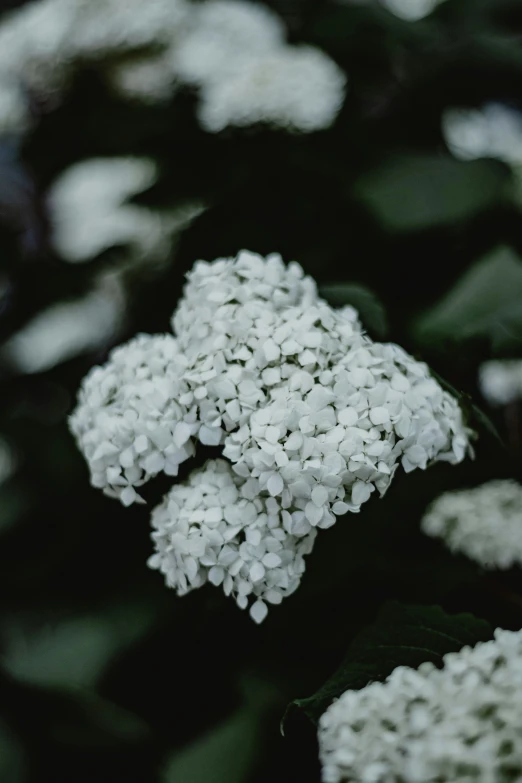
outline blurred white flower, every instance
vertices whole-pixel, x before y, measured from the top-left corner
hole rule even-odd
[[[417,671],[403,666],[396,668],[384,683],[374,682],[357,691],[347,691],[329,707],[320,720],[318,734],[323,783],[375,783],[382,781],[389,783],[462,783],[518,780],[522,778],[522,712],[520,708],[520,690],[522,686],[522,633],[497,629],[494,640],[445,655],[443,669],[437,669],[432,663],[424,663]]]
[[[464,160],[470,160],[486,157],[497,158],[511,165],[522,164],[522,113],[501,104],[491,103],[479,108],[460,108],[448,109],[443,113],[442,128],[447,145],[455,157]]]
[[[237,0],[209,0],[193,5],[193,12],[184,35],[177,45],[173,56],[176,69],[181,79],[190,84],[203,86],[215,80],[222,81],[237,74],[237,68],[252,57],[257,57],[281,50],[285,45],[285,31],[283,23],[275,13],[266,6],[253,2],[241,2]]]
[[[507,569],[515,565],[522,565],[522,486],[513,480],[498,480],[489,482],[473,489],[445,493],[435,500],[424,516],[421,525],[423,532],[430,536],[443,539],[452,552],[461,552],[485,568]]]
[[[0,23],[0,83],[6,86],[0,92],[0,129],[23,132],[29,123],[29,106],[25,91],[38,93],[51,106],[67,87],[74,70],[84,62],[100,63],[110,82],[123,96],[147,102],[166,101],[182,82],[202,89],[202,122],[207,130],[214,132],[228,124],[242,125],[262,121],[309,132],[326,127],[332,123],[344,100],[345,76],[325,54],[311,47],[293,47],[286,44],[283,23],[273,11],[259,4],[237,0],[208,0],[199,4],[182,0],[89,0],[34,0],[7,15]],[[216,107],[216,101],[224,101],[224,108]]]
[[[33,373],[47,370],[59,363],[91,350],[101,348],[116,337],[122,325],[124,310],[124,294],[118,275],[113,273],[105,273],[99,277],[93,290],[83,298],[67,302],[58,303],[41,312],[6,342],[2,349],[3,356],[20,372]]]
[[[505,405],[522,398],[522,360],[490,360],[482,364],[479,369],[479,384],[480,390],[485,399],[492,405]]]
[[[275,51],[247,59],[224,79],[218,74],[203,85],[199,115],[203,127],[212,132],[218,132],[229,125],[244,126],[262,122],[305,132],[317,131],[331,126],[343,103],[346,79],[342,71],[320,50],[310,47],[285,46]]]
[[[251,502],[261,500],[256,513],[273,515],[272,525],[301,540],[315,528],[329,528],[340,514],[358,511],[376,489],[383,495],[400,463],[407,473],[437,460],[461,462],[469,448],[469,436],[458,403],[429,376],[428,368],[395,345],[376,343],[363,334],[354,308],[334,310],[318,297],[315,285],[295,262],[286,268],[278,254],[265,258],[243,250],[236,258],[196,263],[172,321],[177,337],[143,335],[114,351],[105,367],[93,369],[84,382],[70,425],[90,466],[92,483],[128,505],[140,499],[135,489],[160,471],[175,476],[180,463],[193,455],[196,441],[208,446],[223,446],[223,455],[231,463],[240,496]],[[155,518],[160,525],[178,524],[167,499]],[[193,477],[185,490],[173,490],[170,498],[184,498],[199,478]],[[163,549],[163,558],[174,549]]]
[[[150,158],[93,158],[76,164],[61,174],[53,184],[48,195],[48,206],[52,231],[52,242],[59,255],[69,262],[84,262],[92,259],[109,248],[120,245],[124,246],[130,263],[160,261],[166,258],[172,250],[174,235],[183,228],[202,211],[202,206],[190,205],[177,209],[161,210],[127,202],[131,197],[145,190],[154,184],[157,178],[157,167]]]
[[[396,16],[407,21],[417,21],[431,14],[436,7],[445,0],[340,0],[338,1],[345,4],[360,5],[381,5]]]
[[[408,21],[417,21],[429,15],[443,0],[380,0],[381,4],[385,7],[392,13],[399,17]]]

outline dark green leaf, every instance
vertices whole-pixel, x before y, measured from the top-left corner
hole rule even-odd
[[[333,307],[340,307],[346,305],[351,305],[358,311],[364,327],[371,331],[378,338],[384,338],[388,329],[387,319],[384,306],[375,294],[369,289],[363,285],[338,282],[325,285],[320,288],[320,293]]]
[[[406,155],[387,161],[379,168],[364,175],[355,186],[355,193],[387,228],[396,231],[419,231],[436,226],[450,224],[468,219],[503,200],[508,191],[509,175],[508,169],[498,162],[490,160],[479,160],[467,162],[458,161],[450,157],[411,155]]]
[[[418,321],[415,327],[416,336],[420,341],[445,339],[460,340],[478,336],[489,337],[495,346],[505,341],[516,337],[515,331],[518,324],[520,339],[522,343],[522,260],[509,248],[499,248],[472,266],[460,279],[450,292]]]
[[[49,733],[53,740],[61,744],[89,748],[111,747],[117,745],[143,742],[149,739],[149,727],[139,716],[111,702],[83,692],[63,695],[54,711],[53,719],[48,721]]]
[[[18,737],[14,735],[10,728],[1,721],[0,724],[0,780],[6,783],[22,783],[26,780],[27,766],[23,748]]]
[[[445,654],[486,639],[491,638],[491,629],[488,623],[469,614],[448,615],[438,606],[409,605],[391,601],[381,611],[375,622],[357,635],[350,645],[346,657],[336,672],[312,697],[295,700],[289,708],[296,706],[302,709],[311,720],[316,722],[332,701],[347,690],[361,688],[373,681],[383,681],[398,666],[417,667],[426,660],[440,665]],[[282,724],[289,714],[288,709]]]
[[[230,718],[186,748],[175,754],[167,761],[162,777],[163,783],[180,783],[184,781],[194,783],[243,783],[254,766],[260,749],[260,727],[258,715],[249,708],[242,708]]]
[[[100,612],[69,618],[50,619],[42,625],[45,618],[40,617],[18,615],[9,622],[4,622],[4,645],[3,662],[7,671],[19,681],[47,687],[71,687],[94,688],[113,659],[147,633],[157,618],[161,606],[134,596],[129,596],[125,599],[109,600]]]

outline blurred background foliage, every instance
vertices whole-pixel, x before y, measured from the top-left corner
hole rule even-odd
[[[346,517],[319,538],[300,589],[258,627],[211,586],[179,600],[145,564],[151,549],[146,511],[141,506],[125,509],[89,486],[87,470],[66,426],[79,384],[91,365],[105,361],[109,343],[39,372],[23,373],[1,351],[0,578],[1,625],[0,780],[6,783],[124,779],[155,783],[246,783],[320,780],[314,729],[299,710],[288,717],[284,739],[278,725],[290,700],[311,695],[339,666],[351,641],[387,600],[439,604],[448,612],[469,611],[495,625],[519,629],[522,619],[522,580],[517,570],[493,578],[419,533],[419,520],[430,501],[443,491],[492,479],[521,476],[522,427],[518,403],[488,410],[476,384],[479,364],[493,357],[522,358],[522,203],[515,169],[497,159],[459,160],[447,149],[440,122],[446,108],[499,102],[522,109],[522,8],[518,0],[446,0],[427,18],[410,23],[371,3],[274,0],[268,4],[286,20],[292,42],[306,41],[324,48],[349,75],[348,98],[333,128],[306,136],[257,127],[211,135],[199,129],[193,94],[181,92],[166,107],[130,105],[116,99],[93,71],[80,72],[65,102],[45,114],[28,138],[4,140],[0,146],[0,333],[4,344],[46,307],[86,294],[98,272],[117,270],[123,254],[115,247],[87,264],[66,264],[51,248],[44,196],[52,180],[71,163],[92,156],[147,155],[159,163],[160,180],[135,201],[165,208],[196,199],[207,207],[182,234],[167,264],[127,269],[125,280],[125,313],[118,330],[118,342],[140,332],[166,332],[187,271],[196,259],[233,255],[242,248],[298,260],[333,304],[354,303],[372,337],[395,341],[426,361],[459,392],[480,432],[475,460],[398,477],[384,500],[371,500],[359,516]],[[156,504],[170,483],[158,478],[145,489],[148,503]],[[472,409],[471,400],[485,410],[492,424]]]

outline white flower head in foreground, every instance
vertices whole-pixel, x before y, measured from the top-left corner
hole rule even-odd
[[[482,364],[479,371],[479,386],[482,394],[491,405],[506,405],[522,398],[522,360],[492,360]]]
[[[522,487],[515,480],[495,480],[473,489],[444,493],[429,508],[422,521],[422,530],[430,536],[443,539],[451,551],[462,553],[486,568],[506,569],[516,565],[522,565]]]
[[[249,485],[234,473],[230,464],[222,460],[208,462],[203,470],[193,471],[188,483],[175,486],[152,515],[153,537],[157,553],[150,558],[149,565],[163,572],[167,583],[181,595],[209,581],[216,586],[222,584],[226,595],[234,595],[239,606],[245,609],[253,597],[250,613],[257,622],[262,621],[267,613],[266,603],[278,604],[297,588],[305,567],[303,557],[312,550],[316,530],[307,523],[306,531],[297,536],[290,535],[281,523],[284,513],[277,499],[256,494]]]
[[[496,158],[512,165],[522,164],[522,113],[501,104],[491,103],[479,108],[454,108],[445,111],[442,120],[442,128],[447,145],[455,157],[464,160],[471,160],[486,157]]]
[[[286,44],[283,23],[273,11],[259,4],[240,0],[210,0],[194,3],[183,0],[71,0],[35,0],[8,14],[0,23],[0,131],[24,133],[30,123],[29,97],[33,92],[43,99],[43,105],[53,105],[68,87],[75,70],[85,63],[95,62],[116,89],[125,97],[150,103],[168,100],[180,84],[186,84],[200,89],[202,101],[200,116],[205,129],[213,133],[225,126],[264,122],[309,132],[327,127],[333,122],[344,100],[345,76],[327,55],[311,47],[296,47]]]
[[[75,263],[88,261],[109,248],[119,245],[125,246],[130,262],[160,261],[166,258],[172,249],[174,234],[188,223],[192,217],[201,212],[201,207],[172,210],[159,210],[129,202],[130,198],[152,186],[158,177],[155,163],[151,159],[128,157],[91,159],[75,164],[62,173],[52,186],[48,195],[48,206],[52,231],[52,243],[64,260]]]
[[[437,460],[460,462],[469,448],[469,434],[456,401],[429,376],[428,368],[395,345],[375,343],[363,333],[354,308],[334,310],[317,296],[315,284],[295,262],[286,267],[276,253],[265,259],[243,250],[236,258],[196,263],[173,319],[174,335],[141,336],[113,352],[105,368],[95,368],[86,378],[70,425],[90,466],[92,483],[128,505],[140,499],[136,489],[160,471],[175,476],[181,462],[193,455],[196,445],[222,446],[241,501],[255,504],[254,529],[278,529],[289,547],[302,555],[298,538],[308,550],[312,529],[331,527],[338,515],[358,511],[376,488],[383,495],[400,463],[407,472]],[[165,543],[180,525],[199,524],[199,516],[184,516],[182,499],[196,494],[192,480],[183,488],[176,487],[154,518],[159,558],[154,560],[182,593],[186,587],[179,574],[185,559],[177,557],[177,545]],[[203,577],[197,562],[190,561],[187,585],[197,586]],[[293,588],[303,561],[287,575]],[[242,529],[235,544],[227,540],[228,546],[241,548],[246,531]],[[245,594],[238,590],[234,594],[241,607]],[[237,566],[242,580],[247,579],[244,566]],[[225,591],[233,583],[222,575]],[[214,463],[206,471],[217,472]],[[266,587],[259,576],[260,590]]]
[[[444,656],[444,667],[439,670],[430,663],[423,664],[417,671],[406,667],[397,667],[384,683],[375,682],[358,691],[347,691],[323,713],[319,726],[319,741],[323,783],[480,783],[505,783],[522,779],[522,710],[520,702],[520,690],[522,686],[522,634],[497,629],[494,640]]]

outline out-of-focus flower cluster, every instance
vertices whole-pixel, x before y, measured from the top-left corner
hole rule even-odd
[[[355,5],[367,5],[371,4],[380,5],[396,16],[407,21],[416,21],[422,19],[430,14],[444,0],[339,0],[344,3],[348,2]]]
[[[506,569],[516,565],[522,565],[522,488],[515,480],[495,480],[473,489],[444,493],[429,508],[422,521],[422,530],[430,536],[441,538],[453,552],[463,553],[486,568]]]
[[[165,260],[172,251],[175,234],[183,229],[202,209],[202,205],[190,204],[173,209],[155,209],[129,202],[130,198],[152,186],[157,181],[157,167],[152,159],[126,157],[87,159],[66,169],[52,185],[48,195],[48,204],[52,243],[60,256],[65,260],[74,263],[85,262],[114,246],[124,246],[128,264],[135,264],[146,260],[147,264]]]
[[[522,398],[522,360],[491,360],[482,364],[479,371],[479,385],[482,394],[491,405],[506,405]]]
[[[390,783],[481,783],[504,782],[522,779],[522,713],[519,696],[522,685],[522,633],[497,630],[494,640],[444,656],[444,667],[440,670],[430,663],[423,664],[418,671],[405,667],[397,667],[384,683],[375,682],[358,691],[347,691],[323,713],[318,727],[323,783],[376,783],[381,780]]]
[[[0,129],[5,132],[23,133],[31,124],[31,96],[37,96],[44,108],[57,102],[71,82],[76,69],[86,63],[99,67],[119,93],[129,98],[150,102],[167,100],[181,83],[198,88],[201,101],[199,115],[202,127],[215,133],[229,125],[245,125],[264,122],[306,132],[316,131],[331,125],[343,103],[346,79],[343,73],[326,54],[311,46],[290,46],[285,41],[284,25],[276,14],[260,4],[235,0],[208,0],[202,3],[192,3],[185,0],[103,0],[34,0],[4,17],[0,27]]]
[[[512,165],[522,165],[522,113],[498,103],[491,103],[479,108],[455,108],[447,109],[443,116],[442,126],[445,138],[449,148],[456,157],[463,160],[471,160],[486,157],[496,158]]]
[[[229,463],[211,463],[184,486],[175,488],[153,517],[157,555],[152,561],[181,593],[209,579],[224,586],[243,607],[246,595],[263,596],[273,603],[296,588],[303,566],[302,555],[310,550],[315,529],[331,527],[339,515],[358,511],[376,489],[383,495],[400,464],[408,472],[437,460],[461,462],[470,444],[457,402],[429,375],[428,368],[395,345],[376,343],[364,334],[353,307],[334,310],[318,297],[315,284],[295,262],[286,267],[276,253],[265,258],[243,250],[236,258],[197,263],[188,277],[186,289],[172,319],[175,335],[141,335],[113,352],[106,366],[94,368],[85,380],[70,424],[89,465],[93,484],[128,505],[141,499],[137,489],[160,471],[176,477],[179,465],[194,454],[197,443],[221,447]],[[221,499],[221,485],[245,507],[239,521],[233,507]],[[211,502],[213,529],[200,515]],[[282,564],[269,566],[263,558],[276,553]],[[263,548],[272,537],[281,543],[281,549]],[[256,601],[255,619],[265,613]],[[207,541],[194,543],[195,533]]]

